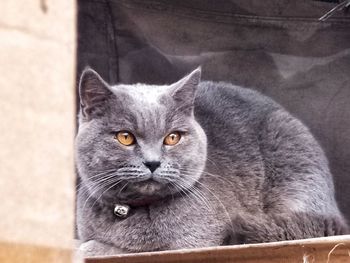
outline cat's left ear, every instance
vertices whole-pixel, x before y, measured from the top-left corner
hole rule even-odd
[[[172,97],[175,101],[178,106],[189,113],[193,111],[195,96],[196,91],[201,79],[201,67],[199,67],[193,71],[188,75],[183,78],[177,82],[171,85],[171,95]]]

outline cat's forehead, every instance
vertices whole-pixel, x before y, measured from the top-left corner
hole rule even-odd
[[[120,122],[121,119],[123,123],[133,127],[128,129],[135,130],[140,134],[154,134],[157,130],[163,137],[163,133],[171,123],[169,117],[172,111],[170,105],[166,103],[165,95],[169,95],[170,98],[169,86],[161,86],[138,84],[133,85],[118,85],[111,88],[112,92],[118,97],[122,98],[121,104],[113,104],[117,108],[112,107],[112,109],[117,109],[111,111],[113,120],[110,122]],[[119,110],[122,106],[123,115],[119,115],[120,111]]]
[[[160,98],[168,92],[168,90],[169,86],[148,85],[142,84],[136,84],[134,85],[121,85],[113,86],[112,89],[116,91],[120,91],[124,92],[130,96],[134,101],[140,103],[141,105],[145,105],[150,104],[156,105],[160,103]]]

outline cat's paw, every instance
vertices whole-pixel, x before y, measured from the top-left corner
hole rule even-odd
[[[329,217],[324,220],[325,230],[324,232],[325,236],[344,235],[349,234],[350,232],[350,230],[347,224],[343,218],[339,217]]]
[[[106,255],[110,255],[123,254],[127,253],[127,251],[117,248],[108,244],[102,243],[98,241],[92,240],[85,242],[80,245],[79,250],[83,255],[85,257],[97,256]]]

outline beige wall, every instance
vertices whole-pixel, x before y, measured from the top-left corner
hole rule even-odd
[[[74,0],[48,0],[26,1],[1,0],[0,5],[0,242],[10,242],[27,243],[65,248],[70,247],[73,235],[74,195],[73,143],[75,119],[74,112],[75,58],[75,31],[76,9]]]

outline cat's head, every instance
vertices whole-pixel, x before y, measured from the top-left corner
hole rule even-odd
[[[79,129],[76,141],[76,163],[82,181],[87,188],[90,194],[96,198],[103,198],[128,202],[136,202],[145,198],[161,197],[178,192],[182,189],[190,188],[200,177],[205,165],[207,148],[206,137],[204,132],[194,117],[194,103],[196,91],[200,80],[201,70],[197,69],[174,84],[161,86],[140,84],[132,85],[121,85],[109,86],[94,70],[87,69],[83,72],[80,82],[80,102]]]

